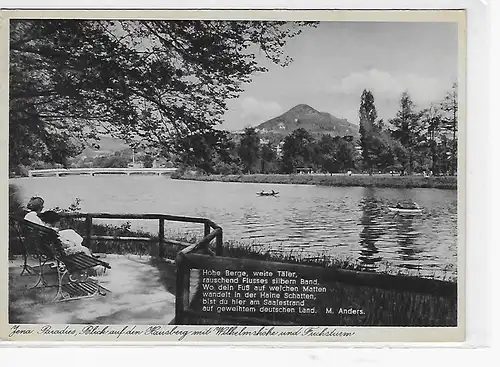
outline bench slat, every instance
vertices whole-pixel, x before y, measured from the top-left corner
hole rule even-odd
[[[82,270],[90,268],[96,266],[102,266],[111,269],[111,266],[107,263],[95,258],[89,256],[83,253],[77,253],[77,254],[61,257],[61,261],[67,266],[70,271],[75,270]]]

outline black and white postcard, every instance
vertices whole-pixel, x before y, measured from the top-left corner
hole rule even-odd
[[[371,341],[443,342],[464,340],[464,190],[466,30],[464,10],[360,11],[180,11],[25,11],[4,11],[2,29],[6,52],[4,118],[8,123],[8,178],[9,193],[8,244],[4,250],[5,306],[0,327],[1,337],[10,341],[183,342],[348,342]]]

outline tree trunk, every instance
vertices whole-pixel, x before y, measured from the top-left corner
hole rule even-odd
[[[435,175],[438,173],[437,160],[436,143],[433,135],[431,142],[431,152],[432,166],[431,170],[432,170],[433,175]]]

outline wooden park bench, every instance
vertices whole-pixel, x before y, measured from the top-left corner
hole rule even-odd
[[[55,230],[23,219],[17,220],[19,228],[20,240],[23,244],[24,248],[24,257],[23,272],[31,273],[38,272],[38,278],[35,284],[32,288],[49,286],[46,280],[44,267],[47,267],[49,261],[54,263],[58,278],[57,291],[54,301],[65,301],[91,297],[98,295],[104,295],[110,291],[99,285],[98,281],[88,276],[88,270],[97,266],[102,266],[106,269],[111,269],[110,264],[92,256],[88,256],[83,252],[72,254],[65,254],[64,249]],[[27,265],[27,260],[30,255],[39,260],[39,265],[36,269]],[[80,275],[76,280],[74,276],[77,273]]]

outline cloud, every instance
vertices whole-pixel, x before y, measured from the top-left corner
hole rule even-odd
[[[393,74],[373,68],[368,70],[360,72],[354,72],[329,85],[328,89],[330,92],[360,96],[364,88],[373,91],[375,99],[395,100],[399,100],[401,93],[407,90],[415,103],[420,104],[425,104],[442,99],[451,85],[435,78],[418,75],[413,73],[399,74]]]
[[[281,105],[274,101],[266,101],[260,100],[252,96],[241,98],[228,102],[229,109],[225,116],[225,123],[220,127],[231,130],[239,130],[249,126],[255,126],[279,115],[284,111]]]
[[[283,113],[284,111],[280,104],[275,101],[269,100],[260,100],[252,96],[248,96],[228,101],[228,110],[224,117],[225,122],[219,127],[221,128],[234,131],[235,130],[240,130],[248,126],[256,126]]]
[[[244,120],[250,121],[255,120],[254,123],[260,123],[265,121],[276,116],[282,112],[282,108],[277,102],[273,101],[260,101],[253,97],[245,97],[240,101],[239,106],[241,110],[240,114],[240,118]]]

